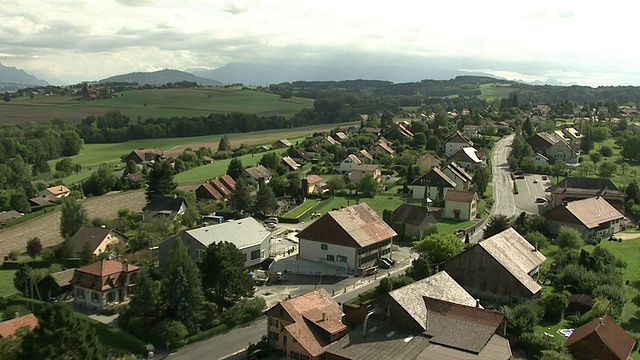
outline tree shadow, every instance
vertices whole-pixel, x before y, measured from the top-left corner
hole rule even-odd
[[[635,315],[635,316],[631,318],[627,321],[626,322],[621,324],[622,327],[629,332],[637,333],[640,332],[640,310],[638,310]]]

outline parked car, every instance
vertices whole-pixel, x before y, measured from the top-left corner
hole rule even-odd
[[[534,179],[533,182],[535,184],[539,183],[538,182],[538,179]]]
[[[543,179],[541,180],[548,180],[548,177],[545,175],[544,174],[541,178]]]
[[[547,199],[541,197],[537,197],[535,200],[536,203],[546,203],[547,201]]]
[[[278,224],[278,218],[276,217],[270,217],[265,220],[265,223],[270,224]]]
[[[250,360],[261,359],[268,357],[270,355],[263,349],[255,349],[249,356],[249,358]]]

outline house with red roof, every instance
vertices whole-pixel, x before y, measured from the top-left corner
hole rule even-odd
[[[635,345],[635,340],[617,323],[610,316],[605,316],[602,318],[597,318],[586,324],[574,330],[571,336],[566,340],[565,345],[574,358],[578,360],[588,359],[611,360],[625,360],[630,359],[630,355]]]
[[[328,346],[341,338],[348,333],[348,327],[343,321],[344,314],[338,304],[325,289],[321,289],[280,302],[265,312],[267,319],[267,329],[268,339],[274,348],[285,352],[287,359],[324,359],[324,355]]]
[[[20,316],[13,319],[8,320],[0,322],[0,338],[6,338],[12,336],[20,329],[25,327],[31,330],[39,326],[39,322],[34,314],[31,313],[26,315]]]
[[[443,218],[447,218],[467,221],[475,219],[477,214],[477,209],[478,197],[476,192],[464,190],[450,190],[446,192],[444,199],[445,203],[444,211],[442,215]]]
[[[71,282],[74,288],[75,304],[95,309],[99,311],[109,304],[128,300],[133,279],[139,267],[123,262],[104,259],[89,265],[75,269]]]
[[[63,185],[57,185],[55,186],[49,187],[45,189],[47,193],[47,195],[49,194],[56,197],[56,198],[60,199],[69,195],[70,193],[70,189]]]

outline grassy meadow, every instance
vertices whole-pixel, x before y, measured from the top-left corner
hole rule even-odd
[[[239,87],[201,87],[203,88],[129,90],[123,91],[120,97],[90,101],[75,100],[76,96],[63,96],[57,95],[15,98],[11,102],[0,102],[0,124],[12,123],[26,125],[59,118],[77,122],[91,115],[98,116],[112,110],[118,110],[132,119],[142,119],[162,117],[188,117],[207,116],[211,113],[227,113],[236,112],[268,116],[273,115],[289,117],[304,108],[312,108],[314,100],[294,97],[282,100],[280,96]]]
[[[508,86],[492,84],[481,84],[480,86],[481,94],[478,98],[491,101],[492,100],[506,98],[509,96],[509,93],[514,91],[513,87]]]

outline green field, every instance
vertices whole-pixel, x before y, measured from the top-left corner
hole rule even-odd
[[[17,270],[0,270],[0,297],[8,297],[19,293],[19,290],[15,288],[14,283],[14,277]]]
[[[477,97],[484,100],[493,100],[497,99],[508,98],[509,94],[515,90],[511,87],[502,85],[498,86],[495,84],[480,84],[481,95]]]
[[[294,97],[282,100],[278,95],[237,87],[201,87],[203,88],[130,90],[122,91],[122,96],[108,99],[90,101],[76,100],[74,96],[64,96],[58,95],[15,98],[11,102],[0,102],[0,124],[14,123],[24,125],[61,118],[77,122],[91,115],[98,116],[112,110],[118,110],[132,119],[142,119],[162,117],[192,117],[207,116],[211,113],[227,113],[236,112],[268,116],[273,115],[289,117],[304,108],[312,108],[314,100]]]

